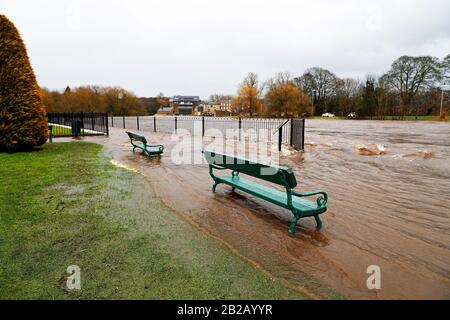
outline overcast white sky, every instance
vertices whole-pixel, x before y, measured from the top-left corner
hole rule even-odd
[[[15,23],[23,38],[40,85],[53,89],[90,84],[120,86],[131,90],[140,96],[153,96],[161,92],[167,95],[200,95],[203,99],[214,93],[235,93],[238,84],[249,71],[256,72],[262,81],[281,71],[289,71],[293,76],[301,75],[307,67],[317,66],[326,67],[341,77],[351,76],[363,78],[367,74],[381,75],[401,55],[432,55],[441,58],[450,53],[450,1],[446,0],[309,0],[177,0],[150,1],[146,0],[0,0],[0,11]]]

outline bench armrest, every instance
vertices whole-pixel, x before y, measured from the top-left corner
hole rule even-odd
[[[164,146],[162,145],[151,145],[147,144],[146,146],[148,147],[152,147],[159,148],[161,150],[165,149],[164,148]]]
[[[222,170],[226,170],[226,168],[221,167],[214,164],[209,164],[209,173],[213,180],[216,181],[216,178],[214,174],[213,169]]]
[[[328,196],[326,192],[320,191],[311,192],[305,193],[300,193],[292,191],[292,193],[294,196],[303,197],[309,197],[317,195],[320,195],[316,200],[318,207],[325,207],[327,203],[328,199]]]

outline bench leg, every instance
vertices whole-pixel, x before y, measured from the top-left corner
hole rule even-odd
[[[212,190],[214,194],[216,191],[217,186],[221,183],[218,182],[215,182],[213,185]]]
[[[295,234],[295,227],[297,223],[300,218],[300,216],[298,216],[294,215],[291,221],[291,223],[289,231],[290,234],[293,235]]]
[[[320,215],[315,215],[317,216],[314,216],[317,226],[318,231],[319,230],[322,229],[322,222],[319,216]]]

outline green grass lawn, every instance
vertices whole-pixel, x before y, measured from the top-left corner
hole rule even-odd
[[[396,120],[415,121],[449,121],[450,119],[450,118],[448,118],[445,120],[440,119],[440,117],[438,116],[405,116],[399,119],[399,117],[396,117],[386,116],[386,120]]]
[[[64,126],[55,124],[52,124],[52,132],[53,136],[71,136],[72,132],[72,130],[70,127],[68,128]]]
[[[441,120],[439,116],[416,116],[406,116],[402,117],[396,116],[385,116],[378,119],[379,118],[374,118],[371,120],[390,120],[411,121],[450,121],[450,117],[445,120]],[[357,120],[359,119],[354,119],[343,116],[327,117],[318,116],[314,116],[313,119],[334,120]],[[365,119],[368,120],[370,119]]]
[[[103,154],[101,145],[82,142],[46,144],[40,151],[10,154],[0,153],[0,299],[90,299],[95,298],[134,299],[139,298],[162,299],[300,299],[305,298],[276,279],[271,279],[236,256],[222,245],[195,229],[162,204],[153,194],[145,178],[138,174],[113,166]],[[69,265],[78,265],[81,269],[81,291],[67,291],[65,284],[69,274],[65,271]]]

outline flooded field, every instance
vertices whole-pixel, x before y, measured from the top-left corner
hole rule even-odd
[[[328,224],[328,229],[324,232],[330,240],[327,250],[335,250],[336,259],[352,261],[354,275],[365,264],[375,264],[381,267],[383,277],[380,297],[420,298],[450,298],[450,125],[443,123],[422,122],[328,121],[308,121],[307,138],[318,146],[307,148],[303,163],[299,163],[291,158],[286,159],[286,164],[296,168],[305,182],[312,187],[316,183],[330,193],[333,199],[330,203],[330,212],[336,221]],[[375,150],[384,150],[382,155],[367,156],[360,148],[374,149],[372,145],[378,145]],[[340,246],[350,248],[341,251]]]
[[[293,169],[299,182],[298,191],[325,190],[330,196],[328,213],[323,214],[324,229],[316,232],[314,219],[300,220],[299,232],[293,237],[288,234],[290,212],[238,191],[234,193],[227,186],[219,186],[217,194],[211,192],[212,183],[206,164],[177,164],[171,159],[172,152],[180,143],[168,134],[141,131],[151,143],[163,143],[166,148],[164,157],[149,159],[132,152],[123,129],[112,129],[109,138],[87,138],[105,144],[106,150],[117,162],[137,170],[146,176],[161,199],[181,216],[168,218],[183,218],[225,245],[254,265],[315,298],[331,298],[336,296],[325,287],[332,287],[338,292],[352,298],[387,299],[450,298],[450,124],[425,122],[307,120],[305,152],[283,152],[280,163]],[[366,286],[367,268],[370,264],[381,267],[381,290],[369,291]],[[199,154],[203,145],[211,143],[195,137],[191,147],[194,154]],[[236,146],[236,153],[252,152],[253,146],[240,143]]]

